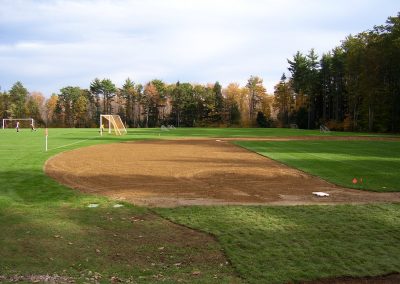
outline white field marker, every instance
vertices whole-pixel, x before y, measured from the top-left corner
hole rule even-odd
[[[312,192],[312,194],[317,196],[320,197],[329,197],[329,194],[324,192]]]
[[[82,140],[81,140],[68,144],[56,147],[51,149],[52,150],[61,148],[66,147],[79,143],[92,139],[90,138]]]
[[[46,128],[45,131],[45,150],[47,153],[48,149],[48,128]]]

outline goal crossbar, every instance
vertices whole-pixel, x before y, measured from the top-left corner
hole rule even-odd
[[[30,121],[30,125],[34,126],[34,119],[32,118],[8,118],[6,119],[2,119],[2,129],[5,129],[6,123],[8,121]]]
[[[127,131],[119,115],[100,115],[100,133],[102,134],[105,127],[104,125],[106,121],[107,123],[108,133],[112,134],[111,133],[113,128],[115,135],[122,135],[127,133]]]

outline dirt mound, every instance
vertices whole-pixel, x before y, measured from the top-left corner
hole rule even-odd
[[[45,165],[45,171],[49,176],[70,187],[89,193],[106,195],[112,198],[128,201],[138,205],[169,207],[185,205],[252,204],[294,205],[309,204],[400,202],[400,193],[376,193],[342,188],[271,160],[222,140],[216,140],[191,140],[145,141],[92,146],[62,153],[51,158]],[[316,197],[311,193],[317,191],[329,192],[330,197]]]

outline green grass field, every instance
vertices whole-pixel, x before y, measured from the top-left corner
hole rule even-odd
[[[44,152],[44,131],[31,132],[23,129],[20,133],[10,130],[0,131],[0,248],[0,276],[21,275],[42,275],[51,274],[66,275],[75,279],[80,283],[84,283],[95,278],[109,284],[111,277],[116,276],[125,281],[153,282],[158,279],[168,283],[175,283],[180,280],[190,282],[194,279],[200,283],[225,282],[236,282],[237,276],[228,265],[220,266],[219,259],[210,257],[222,248],[215,242],[201,246],[180,244],[177,236],[185,234],[162,218],[156,216],[144,208],[135,207],[128,204],[121,208],[114,208],[115,203],[102,197],[84,195],[62,186],[45,176],[42,169],[45,161],[51,156],[63,151],[95,144],[137,139],[156,138],[159,134],[133,133],[122,137],[106,136],[100,137],[96,129],[49,129],[49,152]],[[88,208],[88,204],[99,204],[99,208]],[[201,275],[192,275],[193,271],[203,271]]]
[[[282,283],[291,280],[305,280],[346,275],[377,275],[400,271],[399,252],[400,206],[396,204],[356,206],[238,207],[191,207],[157,210],[157,215],[151,210],[126,204],[121,208],[113,208],[116,203],[103,197],[84,195],[60,185],[43,174],[43,165],[48,158],[63,151],[101,143],[111,143],[129,140],[187,137],[238,137],[299,136],[321,135],[316,131],[281,129],[178,129],[166,132],[155,129],[133,129],[124,137],[105,136],[100,137],[96,129],[49,129],[49,152],[44,152],[44,132],[40,128],[37,132],[5,130],[0,133],[0,276],[57,274],[73,278],[77,283],[94,282],[109,283],[112,276],[127,282],[152,283],[158,281],[169,283],[183,282],[188,283]],[[200,234],[170,223],[166,219],[212,234],[219,242],[207,241],[208,235]],[[380,152],[369,152],[373,144],[365,143],[364,157],[379,160]],[[222,249],[232,266],[222,262],[218,255]],[[371,167],[379,168],[382,164],[371,162]],[[98,208],[87,208],[92,203],[100,204]],[[330,135],[349,135],[349,133],[331,133]]]
[[[174,221],[215,235],[239,273],[250,283],[287,283],[294,280],[306,280],[332,277],[341,275],[354,276],[378,275],[394,272],[400,272],[400,262],[399,258],[400,250],[399,240],[400,232],[400,205],[342,206],[253,207],[249,206],[237,207],[185,207],[174,209],[161,209],[157,210],[160,214]]]
[[[377,191],[400,191],[400,143],[392,141],[280,141],[276,142],[248,141],[234,142],[241,146],[283,163],[324,179],[333,183],[347,187]],[[353,184],[353,178],[357,178],[357,183]]]
[[[160,131],[160,128],[152,129],[130,129],[130,133],[134,134],[137,137],[142,137],[146,138],[150,135],[165,137],[173,138],[174,137],[223,137],[227,138],[244,137],[280,137],[303,136],[355,136],[378,137],[399,137],[394,135],[370,133],[356,133],[332,131],[328,133],[322,133],[318,130],[305,130],[299,129],[277,128],[177,128],[171,131]]]

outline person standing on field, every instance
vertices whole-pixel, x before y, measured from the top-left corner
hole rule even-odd
[[[35,127],[34,129],[34,124],[32,121],[30,125],[31,127],[31,131],[36,131]]]
[[[19,121],[17,121],[16,126],[16,131],[19,132]]]

